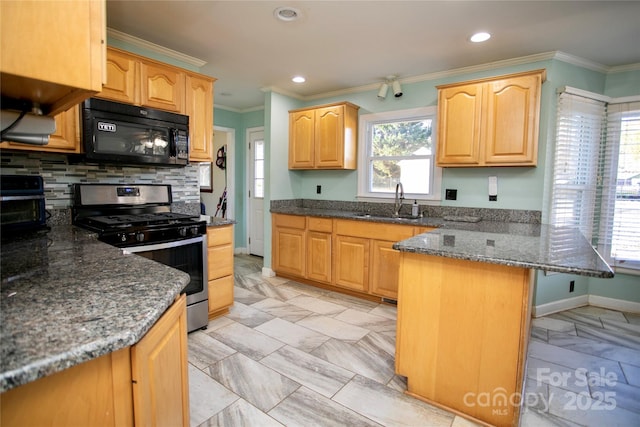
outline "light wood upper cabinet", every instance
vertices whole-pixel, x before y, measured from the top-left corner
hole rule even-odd
[[[141,61],[140,65],[141,85],[141,104],[150,107],[178,113],[184,113],[185,75],[181,70],[172,68],[165,65],[158,65],[145,61]]]
[[[76,105],[68,110],[59,114],[54,117],[56,125],[56,131],[50,135],[48,144],[44,146],[31,145],[14,142],[1,142],[0,148],[29,151],[51,152],[74,153],[79,153],[81,150],[80,142],[79,117],[79,107]]]
[[[358,106],[345,102],[342,103],[330,104],[316,107],[289,111],[289,169],[356,169],[357,163],[356,155],[357,139]]]
[[[536,70],[529,72],[521,73],[495,78],[438,86],[438,128],[437,165],[443,167],[510,166],[536,166],[537,160],[541,86],[545,78],[545,70]]]
[[[112,47],[107,47],[107,80],[102,91],[94,96],[114,101],[160,109],[189,116],[190,138],[190,161],[199,162],[213,162],[213,88],[215,79],[163,63]]]
[[[0,86],[3,97],[35,101],[40,105],[45,114],[52,116],[63,112],[101,90],[105,63],[104,50],[106,39],[106,17],[104,0],[62,2],[32,1],[22,0],[18,1],[0,1]]]
[[[96,97],[103,98],[119,102],[131,104],[140,104],[139,84],[137,82],[139,78],[139,63],[137,59],[129,54],[121,51],[109,48],[107,52],[106,65],[106,72],[107,78],[102,90]]]
[[[185,112],[190,118],[190,161],[213,161],[213,135],[212,131],[213,127],[213,80],[196,75],[186,74],[185,78],[186,86],[186,99]]]

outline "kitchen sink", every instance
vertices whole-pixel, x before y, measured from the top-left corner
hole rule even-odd
[[[388,215],[389,216],[381,215],[373,215],[368,213],[362,212],[357,213],[353,213],[353,217],[360,218],[374,218],[394,220],[405,221],[415,221],[420,219],[420,217],[416,217],[409,215],[402,215],[398,216]]]

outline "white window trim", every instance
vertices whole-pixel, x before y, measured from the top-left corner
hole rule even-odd
[[[432,195],[428,196],[421,194],[413,194],[405,193],[405,199],[415,199],[419,201],[441,201],[442,197],[441,192],[442,168],[436,166],[436,158],[437,107],[433,106],[409,109],[367,114],[360,115],[359,120],[358,157],[358,164],[362,166],[358,168],[358,178],[357,199],[362,201],[381,202],[386,202],[391,199],[394,199],[395,195],[390,193],[372,193],[368,191],[367,162],[367,138],[369,126],[374,123],[397,120],[408,120],[422,118],[426,116],[433,116],[432,126],[433,150],[433,173],[432,180],[433,188]]]

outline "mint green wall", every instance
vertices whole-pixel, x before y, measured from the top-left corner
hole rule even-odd
[[[403,98],[388,97],[382,101],[377,98],[376,90],[300,103],[279,94],[271,94],[271,115],[266,120],[273,126],[270,152],[271,156],[270,171],[273,175],[270,185],[273,200],[297,198],[356,201],[357,183],[357,173],[352,171],[288,171],[287,110],[300,107],[342,101],[348,101],[360,106],[359,114],[396,110],[435,105],[437,100],[437,85],[542,68],[546,69],[547,78],[542,88],[538,167],[447,169],[443,171],[442,192],[447,188],[458,188],[458,201],[442,201],[442,205],[495,208],[542,210],[544,219],[549,202],[553,155],[557,89],[563,86],[570,86],[598,93],[605,93],[612,96],[634,95],[640,92],[640,71],[610,74],[605,74],[556,60],[545,61],[407,84],[403,84]],[[538,271],[534,304],[539,305],[588,293],[640,302],[640,281],[636,277],[619,274],[614,279],[601,280],[578,276],[559,274],[547,276]],[[487,178],[490,174],[498,176],[498,202],[489,202],[487,195]],[[270,266],[270,220],[265,220],[265,255],[265,266]],[[570,280],[576,281],[574,293],[568,293]],[[322,185],[322,194],[316,194],[316,185]]]
[[[235,180],[235,195],[233,193],[235,210],[234,217],[236,224],[234,230],[234,239],[235,247],[246,247],[247,243],[246,214],[247,191],[246,168],[246,162],[248,147],[246,138],[247,129],[251,128],[264,126],[265,120],[264,110],[260,109],[255,111],[244,113],[236,112],[221,108],[214,108],[214,125],[222,127],[233,128],[235,131],[235,155],[234,164],[235,172],[234,176]]]

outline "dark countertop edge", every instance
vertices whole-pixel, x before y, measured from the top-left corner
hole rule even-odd
[[[48,355],[36,361],[23,365],[19,368],[0,372],[0,393],[56,373],[80,364],[133,345],[140,341],[171,305],[180,294],[180,292],[190,282],[190,276],[182,271],[175,269],[182,277],[178,287],[174,285],[173,290],[167,290],[166,299],[144,318],[139,321],[136,326],[77,346],[71,351],[63,352],[52,355]],[[76,226],[70,226],[78,230],[96,242],[111,247],[109,244],[99,242],[97,234]]]
[[[344,219],[350,220],[383,223],[463,230],[470,231],[469,227],[479,226],[492,222],[482,221],[475,223],[446,221],[442,218],[424,217],[413,219],[400,219],[389,217],[360,215],[358,212],[298,207],[293,209],[289,207],[271,208],[269,212],[274,213],[302,216],[309,216]],[[554,272],[601,278],[611,278],[615,276],[610,267],[608,271],[593,270],[580,267],[570,267],[558,265],[544,264],[514,260],[491,258],[481,256],[447,252],[423,248],[411,248],[394,243],[393,248],[400,251],[418,253],[474,261],[533,269]],[[531,224],[537,226],[541,224]]]
[[[393,248],[402,252],[415,253],[419,254],[439,256],[449,258],[501,265],[539,270],[549,272],[553,272],[571,274],[600,278],[614,278],[613,270],[605,271],[581,268],[575,268],[557,265],[541,264],[516,260],[502,259],[493,258],[476,255],[459,254],[431,249],[418,248],[410,248],[394,243]]]
[[[334,218],[358,221],[395,224],[417,226],[438,228],[443,226],[445,222],[442,218],[428,217],[421,217],[406,219],[380,216],[372,215],[368,216],[355,212],[324,209],[302,208],[296,208],[293,210],[290,208],[271,208],[269,212],[274,213],[301,216],[310,216],[326,218]]]
[[[233,225],[237,223],[236,221],[232,219],[228,219],[211,217],[210,221],[207,221],[207,227],[218,227],[228,225]]]

